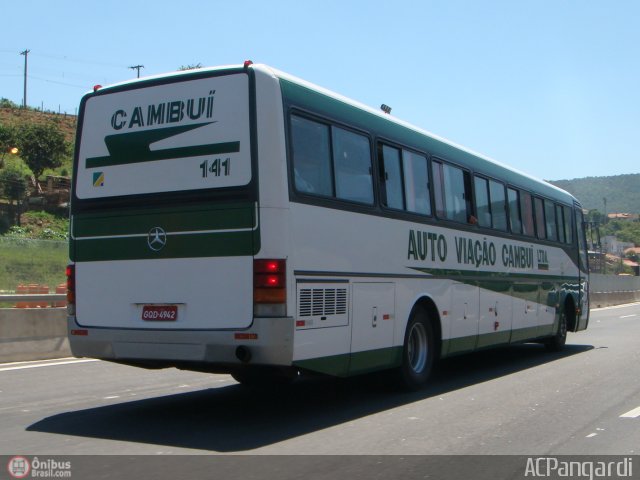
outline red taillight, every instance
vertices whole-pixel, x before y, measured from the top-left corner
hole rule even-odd
[[[66,294],[67,296],[67,305],[75,305],[75,265],[68,265],[66,268],[66,276],[67,280],[66,284],[67,290]]]
[[[286,297],[286,261],[278,259],[260,259],[254,261],[254,311],[257,316],[275,316],[284,315],[285,311]]]
[[[278,274],[258,274],[254,276],[254,287],[259,288],[277,288],[284,287],[283,283],[284,279],[282,275]]]

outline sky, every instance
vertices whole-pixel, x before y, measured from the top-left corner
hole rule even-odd
[[[640,1],[632,0],[362,0],[201,0],[113,0],[98,3],[81,0],[0,0],[1,33],[0,50],[0,96],[19,104],[23,102],[24,51],[28,49],[27,100],[29,106],[76,114],[81,96],[97,84],[106,85],[136,77],[135,65],[143,65],[141,76],[161,74],[194,64],[206,66],[239,64],[246,60],[264,63],[378,109],[382,103],[392,106],[392,115],[539,178],[552,180],[640,173],[640,155],[635,145],[640,137]]]

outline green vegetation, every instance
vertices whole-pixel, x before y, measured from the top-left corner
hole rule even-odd
[[[0,290],[9,291],[14,291],[19,284],[30,284],[35,283],[48,286],[52,291],[59,284],[65,282],[65,268],[68,263],[68,241],[52,241],[5,237],[0,237]]]
[[[7,201],[7,214],[6,225],[15,224],[18,220],[18,213],[26,197],[28,185],[25,174],[21,168],[11,165],[0,170],[0,197],[4,197]],[[0,233],[4,233],[4,226],[0,225]]]
[[[628,174],[605,177],[588,177],[579,179],[551,181],[551,183],[569,192],[579,199],[584,209],[597,209],[603,213],[605,207],[604,202],[606,197],[606,213],[640,213],[640,174]]]
[[[60,217],[46,212],[36,211],[30,211],[22,215],[21,225],[10,227],[4,237],[12,238],[25,239],[49,240],[68,241],[69,220],[65,217]]]
[[[77,118],[72,115],[47,113],[31,108],[21,108],[3,97],[0,101],[0,156],[6,160],[15,156],[7,152],[13,147],[18,147],[19,151],[17,156],[26,162],[33,163],[34,171],[37,175],[46,174],[61,176],[67,176],[71,173],[72,158],[71,151],[75,137]],[[39,154],[44,150],[49,154],[43,157]],[[41,165],[44,169],[38,174]],[[0,168],[3,163],[0,159]]]
[[[46,285],[53,291],[55,287],[65,281],[65,268],[69,261],[68,248],[68,219],[60,217],[44,212],[28,212],[22,215],[21,226],[14,226],[9,229],[8,233],[0,237],[0,291],[14,291],[19,284],[37,284]]]
[[[640,246],[640,222],[635,221],[613,220],[615,221],[610,221],[600,227],[601,236],[614,235],[619,241],[626,242],[630,242],[634,243],[636,247]]]
[[[38,180],[46,169],[55,169],[62,165],[64,157],[69,155],[71,147],[66,141],[63,134],[55,123],[50,123],[22,125],[17,131],[17,136],[16,140],[20,155]]]
[[[46,285],[52,290],[65,281],[65,268],[68,262],[68,219],[45,212],[35,211],[24,212],[30,188],[34,188],[29,179],[32,175],[39,179],[43,174],[64,175],[71,171],[71,143],[75,129],[75,117],[47,114],[31,109],[21,109],[4,98],[0,101],[0,290],[14,291],[18,285],[35,284]],[[38,194],[34,189],[31,194]]]

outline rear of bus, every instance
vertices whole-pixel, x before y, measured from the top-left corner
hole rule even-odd
[[[82,98],[76,144],[71,215],[69,283],[69,338],[73,354],[152,368],[175,366],[188,369],[226,372],[243,365],[291,365],[293,321],[286,316],[287,267],[284,252],[271,249],[268,259],[261,252],[261,218],[270,214],[261,210],[258,192],[256,86],[256,72],[247,64],[243,67],[199,70],[96,89]],[[262,89],[277,92],[277,82],[260,73]],[[277,112],[277,98],[272,101]]]

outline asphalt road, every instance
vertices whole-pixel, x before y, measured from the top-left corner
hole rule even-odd
[[[138,454],[356,454],[450,454],[463,455],[506,454],[529,455],[594,454],[639,455],[640,447],[640,304],[593,311],[588,331],[570,335],[566,349],[560,353],[547,353],[542,346],[530,344],[463,356],[442,362],[429,387],[420,393],[397,393],[372,377],[347,380],[316,378],[301,381],[289,387],[259,392],[237,385],[229,376],[192,373],[175,370],[149,371],[97,361],[68,359],[0,365],[0,455]]]

